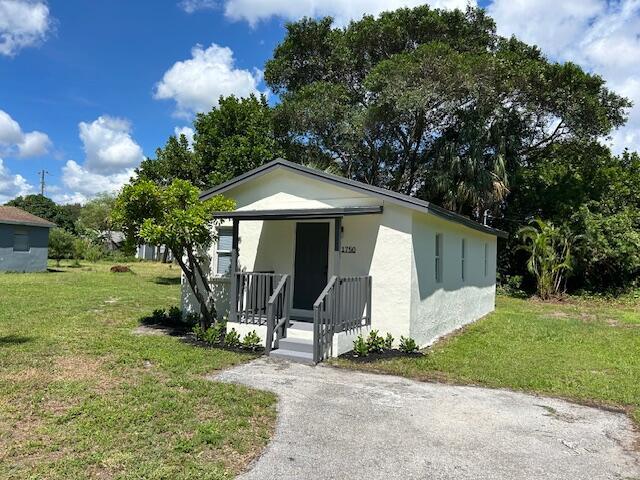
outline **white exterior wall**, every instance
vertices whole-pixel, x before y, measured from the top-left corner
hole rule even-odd
[[[493,310],[495,298],[496,237],[362,193],[357,192],[286,170],[279,169],[240,185],[226,192],[225,196],[235,199],[239,210],[323,208],[374,205],[384,205],[384,212],[380,214],[343,217],[342,246],[355,247],[355,253],[340,253],[340,275],[372,275],[372,329],[379,330],[380,334],[391,333],[398,341],[400,336],[411,336],[421,345],[427,345],[440,336],[477,319]],[[239,269],[247,271],[270,271],[294,275],[296,220],[272,220],[268,221],[239,221]],[[213,262],[208,268],[216,293],[216,307],[221,315],[228,315],[229,278],[215,276],[216,246],[212,245],[209,255]],[[444,234],[444,283],[435,284],[435,232]],[[369,328],[361,332],[341,333],[334,336],[333,354],[338,355],[352,349],[352,341],[358,333],[368,334]],[[308,220],[329,223],[329,277],[338,273],[337,256],[334,250],[334,220]],[[464,283],[460,278],[460,238],[467,238],[467,275]],[[229,324],[242,334],[255,329],[264,341],[266,334],[265,327]],[[183,278],[183,309],[191,312],[195,305]],[[488,275],[484,276],[484,242],[489,244]]]
[[[419,345],[424,346],[431,344],[439,337],[478,319],[495,309],[496,269],[496,237],[434,216],[417,213],[413,214],[413,259],[411,273],[412,280],[411,323],[410,335]],[[443,273],[442,283],[437,283],[435,277],[435,238],[438,233],[443,235],[442,245]],[[463,237],[466,241],[465,270],[465,280],[461,274],[461,245]],[[484,247],[487,243],[487,275],[484,274]]]

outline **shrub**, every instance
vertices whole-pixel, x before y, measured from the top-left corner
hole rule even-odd
[[[387,333],[384,340],[384,349],[389,350],[391,350],[393,347],[394,337],[389,333]]]
[[[368,344],[365,340],[362,335],[359,335],[353,343],[354,355],[358,357],[364,357],[368,356],[369,350]]]
[[[227,332],[224,338],[224,345],[231,348],[235,348],[239,346],[240,344],[240,336],[237,331],[233,328],[231,330]]]
[[[245,335],[242,341],[243,348],[249,349],[255,352],[261,345],[261,338],[257,334],[255,330],[253,330]]]
[[[400,338],[400,342],[399,347],[402,352],[407,353],[412,353],[417,351],[418,347],[414,339],[407,337],[401,336]]]
[[[182,313],[179,307],[175,306],[173,306],[169,308],[167,315],[167,317],[168,323],[174,325],[180,325],[182,322]]]
[[[104,255],[103,247],[90,243],[86,248],[84,252],[84,259],[92,263],[95,263],[102,259]]]
[[[383,337],[378,334],[378,330],[371,330],[368,337],[366,341],[369,352],[376,353],[380,353],[384,351],[385,345],[385,341]]]
[[[192,328],[192,331],[197,340],[205,341],[206,331],[198,324]]]
[[[162,324],[164,323],[166,316],[166,311],[163,309],[155,309],[152,313],[150,318],[153,323]]]
[[[49,234],[49,239],[48,250],[49,258],[56,260],[57,267],[61,264],[59,260],[69,258],[74,254],[74,241],[75,237],[70,233],[60,228],[52,228]]]

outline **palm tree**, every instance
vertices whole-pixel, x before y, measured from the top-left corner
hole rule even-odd
[[[566,289],[566,281],[573,269],[573,258],[571,252],[572,246],[579,237],[573,236],[564,230],[540,219],[533,219],[530,225],[520,228],[517,233],[524,244],[520,247],[531,254],[526,264],[528,271],[536,278],[538,295],[545,300],[562,294]]]

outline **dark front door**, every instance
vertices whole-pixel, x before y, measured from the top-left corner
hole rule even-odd
[[[293,308],[312,311],[313,305],[327,283],[329,227],[329,223],[296,223],[296,239]]]

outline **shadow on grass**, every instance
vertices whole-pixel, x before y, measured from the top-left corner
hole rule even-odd
[[[5,346],[24,344],[33,340],[33,337],[22,336],[18,335],[7,335],[5,336],[0,336],[0,347]]]
[[[56,268],[47,268],[47,272],[50,273],[67,273],[65,272],[67,271]]]
[[[181,281],[181,277],[167,277],[159,276],[161,277],[157,277],[152,281],[155,283],[161,285],[180,285]]]

